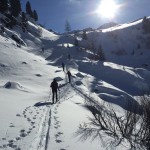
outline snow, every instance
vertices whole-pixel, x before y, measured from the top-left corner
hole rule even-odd
[[[101,146],[97,139],[96,141],[94,141],[91,145],[91,141],[90,140],[86,141],[79,140],[79,136],[78,138],[75,134],[78,129],[80,123],[82,123],[88,121],[88,116],[91,116],[90,112],[86,109],[85,109],[82,97],[81,97],[77,95],[73,92],[72,92],[68,95],[76,95],[73,99],[68,101],[67,99],[71,99],[66,96],[63,101],[59,103],[52,109],[53,113],[53,116],[51,124],[52,124],[52,131],[50,135],[50,149],[68,149],[75,150],[80,148],[81,149],[89,149],[93,149],[98,150]]]
[[[74,45],[74,35],[57,35],[44,29],[33,23],[29,22],[29,32],[23,33],[19,27],[16,27],[12,30],[6,28],[6,33],[0,36],[0,104],[0,149],[9,150],[17,149],[30,150],[45,150],[49,149],[56,150],[78,150],[76,149],[102,150],[107,148],[112,149],[120,149],[125,150],[129,149],[128,145],[124,146],[120,145],[116,147],[108,147],[109,143],[109,137],[104,137],[102,142],[99,138],[92,141],[92,137],[83,142],[76,134],[80,124],[89,122],[89,117],[93,117],[91,112],[87,108],[84,102],[86,99],[99,104],[103,102],[107,104],[111,104],[118,114],[123,114],[124,110],[131,110],[125,105],[129,102],[133,102],[135,106],[139,106],[138,102],[133,98],[141,96],[140,90],[148,92],[150,83],[150,73],[149,69],[150,65],[150,51],[142,41],[137,39],[137,35],[146,40],[146,35],[142,34],[142,30],[137,30],[135,26],[140,28],[141,20],[117,26],[110,29],[105,29],[101,32],[97,31],[88,32],[87,34],[89,39],[95,39],[94,43],[97,48],[100,42],[106,55],[106,62],[90,60],[88,56],[94,54],[88,50],[89,41],[82,40],[82,36],[78,35],[79,42],[82,46],[82,50],[77,49]],[[49,86],[55,77],[60,87],[59,96],[59,102],[52,104],[52,94]],[[18,47],[11,37],[12,33],[18,36],[25,44]],[[72,74],[72,85],[68,83],[66,72],[69,68]],[[131,50],[136,47],[138,43],[142,44],[140,50],[136,50],[136,55],[131,55]],[[66,66],[65,72],[63,71],[61,65],[63,61]],[[120,55],[115,54],[122,48],[124,53]],[[142,67],[143,64],[148,64],[147,68]],[[44,46],[44,52],[40,49]],[[71,58],[67,59],[70,53]],[[143,51],[143,55],[139,54]]]

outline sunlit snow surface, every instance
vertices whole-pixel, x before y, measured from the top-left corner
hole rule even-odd
[[[85,122],[89,122],[88,117],[92,117],[92,115],[86,107],[84,101],[87,96],[94,100],[98,101],[99,103],[104,101],[108,104],[112,104],[113,107],[118,114],[122,114],[126,108],[126,99],[134,101],[136,106],[138,104],[134,98],[141,96],[141,90],[148,91],[150,83],[150,72],[146,69],[143,68],[142,64],[146,64],[150,65],[150,50],[142,43],[140,39],[144,39],[147,35],[143,35],[141,30],[138,30],[141,21],[122,25],[113,28],[95,32],[88,32],[88,39],[95,39],[94,44],[98,47],[100,42],[104,50],[107,62],[94,61],[87,58],[93,54],[89,50],[85,51],[86,47],[88,47],[88,42],[84,41],[79,34],[80,44],[82,45],[82,49],[78,49],[73,46],[74,42],[74,35],[57,35],[42,28],[42,36],[38,36],[39,27],[29,22],[29,33],[23,33],[18,27],[11,31],[7,29],[5,34],[0,36],[0,121],[0,149],[4,149],[10,150],[19,148],[25,150],[43,150],[47,149],[56,150],[81,150],[79,149],[94,150],[105,149],[110,144],[107,142],[109,138],[104,136],[102,140],[97,139],[93,141],[91,138],[84,142],[75,134],[78,129],[79,125]],[[55,104],[52,104],[50,87],[49,86],[54,78],[57,79],[60,87],[59,96],[59,102]],[[68,82],[66,74],[62,69],[61,66],[62,61],[66,64],[66,68],[70,70],[73,76],[72,79],[72,87]],[[26,46],[17,47],[15,42],[10,38],[12,34],[16,34],[22,39]],[[134,56],[130,54],[140,41],[142,48],[137,50]],[[128,146],[121,145],[115,148],[119,150],[122,149],[127,150]],[[118,50],[122,50],[122,47],[124,52],[122,55],[114,55]],[[115,30],[114,36],[109,32]],[[44,54],[42,51],[42,47],[44,47]],[[67,59],[70,53],[71,58]],[[139,54],[143,51],[143,55]]]

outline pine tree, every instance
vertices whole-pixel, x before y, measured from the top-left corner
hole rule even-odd
[[[0,0],[0,12],[4,13],[4,12],[8,10],[8,0]]]
[[[30,3],[31,2],[27,1],[26,6],[26,13],[29,14],[30,17],[33,17],[33,14]]]
[[[135,53],[134,48],[133,51],[132,50],[131,55],[134,55]]]
[[[83,31],[82,39],[83,38],[85,40],[87,40],[87,36],[86,31]]]
[[[139,44],[137,44],[137,49],[140,49],[141,47],[141,45]]]
[[[33,13],[33,17],[35,21],[38,21],[38,16],[36,10],[34,10]]]
[[[99,58],[101,61],[105,61],[106,60],[104,54],[103,50],[101,45],[99,45],[98,52]]]
[[[71,31],[71,27],[69,22],[67,21],[69,20],[66,20],[65,29],[66,33],[69,33]]]
[[[27,21],[26,17],[25,12],[22,12],[22,22],[26,22]]]
[[[148,18],[146,18],[146,15],[143,19],[142,24],[143,29],[146,33],[150,33],[150,22]]]
[[[21,10],[22,12],[20,0],[9,0],[11,8],[11,14],[16,17],[20,14]]]
[[[27,28],[28,25],[26,16],[25,12],[22,12],[22,31],[25,32]]]
[[[79,42],[78,42],[77,38],[75,38],[74,43],[75,46],[79,46]]]

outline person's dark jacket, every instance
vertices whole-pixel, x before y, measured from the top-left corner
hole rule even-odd
[[[52,82],[50,87],[52,88],[52,91],[56,91],[57,93],[58,85],[58,84],[56,80],[52,80],[54,81]]]

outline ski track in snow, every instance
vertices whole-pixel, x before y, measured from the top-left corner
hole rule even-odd
[[[86,94],[85,94],[76,87],[75,86],[75,82],[74,80],[71,84],[67,84],[61,89],[63,89],[60,94],[61,99],[52,107],[51,106],[51,110],[54,110],[51,113],[51,117],[52,117],[54,118],[49,118],[49,120],[52,119],[54,120],[53,125],[51,125],[48,123],[49,125],[47,133],[47,135],[50,135],[50,126],[54,126],[55,132],[54,130],[55,141],[57,144],[61,144],[61,143],[66,141],[63,140],[63,136],[65,133],[64,134],[62,130],[61,132],[61,123],[59,119],[58,110],[58,108],[63,102],[68,100],[72,98],[77,94],[81,96],[83,99],[87,99],[91,100],[91,98]],[[46,142],[47,140],[46,145],[47,145],[49,140],[51,140],[49,136],[46,136]],[[70,146],[68,145],[64,146],[67,148],[60,148],[60,150],[68,150],[66,149]],[[72,90],[74,90],[74,94],[70,94]],[[45,150],[48,150],[48,148],[49,147],[45,146]],[[94,104],[96,102],[92,100]],[[49,122],[51,122],[50,120]]]
[[[49,142],[51,139],[50,135],[51,127],[52,126],[54,126],[55,131],[54,132],[55,137],[55,141],[58,145],[59,144],[65,141],[63,141],[63,137],[62,137],[64,133],[61,130],[61,122],[59,121],[58,112],[58,108],[61,104],[64,101],[68,100],[72,97],[73,97],[73,95],[70,97],[68,99],[67,94],[68,96],[70,92],[69,90],[71,86],[68,83],[67,86],[65,86],[62,88],[61,89],[59,97],[59,101],[55,104],[51,106],[49,106],[49,107],[45,113],[44,117],[43,115],[44,120],[41,123],[43,124],[38,127],[42,129],[39,129],[40,134],[39,134],[40,136],[35,138],[35,141],[40,138],[39,142],[35,144],[39,146],[37,146],[37,150],[48,150],[48,146]],[[52,125],[51,122],[52,118],[54,121],[54,122]],[[61,148],[60,150],[66,150],[65,148]],[[35,148],[35,146],[32,146],[31,149]]]
[[[61,123],[58,116],[58,108],[61,104],[62,103],[67,100],[68,100],[67,95],[69,95],[70,91],[71,90],[69,90],[71,86],[68,84],[61,89],[63,89],[60,94],[61,100],[60,98],[56,105],[54,105],[53,112],[52,111],[53,120],[54,120],[53,124],[55,131],[54,129],[55,142],[58,144],[62,144],[60,143],[64,142],[63,137],[64,134],[61,130]],[[67,150],[64,148],[60,148],[60,150]],[[45,150],[47,150],[46,148]],[[50,136],[50,133],[49,134]]]
[[[56,144],[61,144],[62,142],[66,142],[63,140],[63,136],[65,133],[64,134],[62,130],[61,132],[61,123],[59,119],[58,110],[59,107],[63,102],[68,100],[72,98],[76,95],[78,94],[79,95],[84,99],[86,99],[94,103],[99,103],[97,101],[90,97],[90,92],[88,91],[85,92],[87,93],[83,93],[76,85],[76,82],[80,82],[83,78],[87,78],[88,74],[84,75],[86,76],[76,79],[72,79],[72,83],[71,84],[67,83],[67,77],[65,74],[65,79],[66,83],[61,89],[60,93],[59,94],[59,101],[54,105],[50,108],[49,112],[50,116],[49,114],[47,121],[48,126],[46,135],[45,150],[48,150],[48,144],[50,139],[51,141],[51,137],[49,137],[51,129],[50,130],[51,126],[54,126],[54,132],[55,140]],[[65,148],[60,148],[60,150],[68,150],[66,149],[70,146],[68,145],[66,145]],[[71,94],[71,91],[74,90],[74,94]],[[54,121],[52,125],[51,123],[53,118]],[[45,127],[44,125],[43,127]]]
[[[68,98],[66,98],[68,94],[69,96],[70,91],[69,90],[71,86],[68,83],[66,87],[65,85],[61,90],[59,94],[59,101],[55,104],[49,107],[43,116],[43,122],[42,120],[40,124],[41,124],[38,131],[39,132],[38,135],[40,136],[35,137],[34,141],[38,141],[36,140],[40,139],[38,143],[36,143],[37,147],[36,149],[39,150],[48,150],[48,146],[50,138],[50,129],[52,125],[51,126],[51,122],[52,116],[54,120],[54,124],[53,125],[55,129],[55,141],[58,145],[59,144],[63,142],[64,142],[62,137],[64,133],[61,130],[61,122],[59,121],[58,112],[58,108],[62,102],[67,100],[74,96],[72,96]],[[34,143],[32,147],[31,145],[31,149],[35,148]],[[66,150],[65,148],[61,148],[60,150]]]

